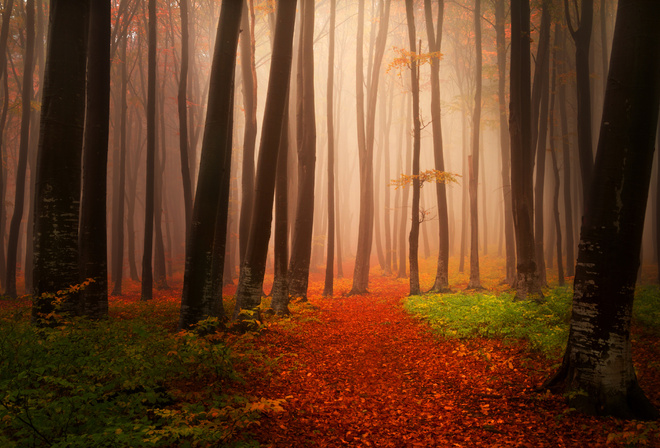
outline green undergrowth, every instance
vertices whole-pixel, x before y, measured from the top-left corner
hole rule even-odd
[[[233,365],[246,355],[235,351],[237,336],[233,336],[233,346],[222,333],[213,331],[219,323],[210,318],[191,331],[167,331],[160,313],[151,315],[143,309],[132,318],[115,318],[94,322],[83,319],[59,320],[59,326],[41,329],[29,323],[29,307],[0,311],[0,446],[4,448],[43,447],[117,447],[258,446],[250,437],[250,429],[262,414],[281,411],[284,401],[229,395],[227,386],[242,381]]]
[[[513,302],[513,292],[507,292],[494,294],[463,292],[448,294],[434,294],[408,297],[404,303],[404,308],[410,313],[428,321],[433,330],[444,337],[455,338],[485,337],[490,338],[519,339],[528,341],[531,349],[540,351],[548,357],[555,357],[561,354],[567,341],[572,295],[572,286],[552,288],[546,291],[544,304],[530,301]],[[634,321],[649,331],[660,332],[660,288],[656,286],[644,286],[637,289],[634,310]]]

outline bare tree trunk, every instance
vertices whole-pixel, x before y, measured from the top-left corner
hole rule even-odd
[[[189,49],[190,51],[190,24],[188,12],[190,0],[179,0],[181,24],[181,63],[179,83],[177,98],[177,104],[179,119],[179,147],[183,189],[186,230],[190,222],[192,207],[193,196],[189,154],[188,120],[187,91],[189,82],[188,77],[190,62]]]
[[[480,281],[479,256],[479,238],[478,225],[479,221],[478,210],[479,155],[481,111],[482,81],[482,63],[481,22],[481,0],[475,0],[474,19],[476,58],[475,81],[475,98],[472,125],[472,155],[468,157],[469,175],[470,217],[470,272],[468,285],[468,289],[478,289],[482,288]]]
[[[331,10],[330,14],[329,35],[328,66],[327,91],[327,107],[326,111],[328,144],[328,182],[327,186],[328,196],[328,240],[326,260],[326,267],[324,289],[324,296],[329,297],[333,297],[334,269],[335,235],[335,178],[334,169],[335,165],[334,136],[334,68],[335,42],[336,12],[336,0],[331,0],[330,6]]]

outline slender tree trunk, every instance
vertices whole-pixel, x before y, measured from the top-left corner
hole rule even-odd
[[[421,186],[419,178],[420,164],[421,132],[421,127],[419,115],[419,76],[417,63],[415,59],[411,57],[410,64],[412,95],[413,139],[412,173],[413,179],[412,190],[411,230],[409,236],[410,293],[410,295],[417,295],[421,293],[419,281],[418,252],[420,217],[420,190]],[[413,54],[417,53],[415,22],[413,7],[413,0],[406,0],[406,14],[407,20],[410,52]]]
[[[583,188],[583,203],[586,204],[589,193],[588,189],[591,184],[591,179],[593,171],[593,146],[591,128],[591,106],[589,53],[593,20],[593,0],[584,0],[580,2],[581,7],[579,13],[575,11],[577,18],[577,28],[574,27],[568,0],[564,0],[566,19],[569,30],[575,43],[576,51],[575,57],[576,63],[577,94],[578,106],[577,128],[581,175]]]
[[[153,274],[152,270],[154,219],[155,160],[156,150],[156,87],[157,27],[156,0],[149,0],[148,21],[148,69],[146,114],[147,128],[147,147],[146,170],[145,205],[144,237],[142,267],[141,300],[146,301],[152,299],[153,291]]]
[[[110,2],[91,1],[90,6],[88,63],[87,102],[83,156],[82,198],[79,240],[80,260],[80,281],[83,282],[90,278],[94,280],[81,293],[83,311],[85,315],[95,319],[107,317],[108,311],[107,223],[106,209],[107,185],[107,170],[110,106],[110,84],[111,62],[110,58],[111,30],[111,7]]]
[[[298,194],[295,223],[292,241],[289,269],[289,289],[291,296],[306,300],[311,251],[314,202],[314,195],[316,152],[316,129],[314,103],[314,62],[313,49],[315,4],[313,0],[302,0],[301,58],[299,62],[302,67],[302,90],[298,93],[301,97],[302,128],[298,132],[301,137],[298,143]]]
[[[531,81],[530,70],[529,31],[530,21],[529,0],[512,0],[511,9],[511,37],[510,111],[509,126],[511,142],[511,155],[512,167],[511,172],[513,212],[516,235],[517,265],[517,275],[516,298],[523,301],[533,295],[542,296],[538,279],[535,251],[533,220],[533,161],[534,153],[531,144],[531,130],[530,113],[531,109],[530,86]]]
[[[79,282],[79,267],[78,232],[81,184],[81,163],[85,109],[85,86],[89,1],[72,2],[52,0],[50,4],[50,24],[44,82],[42,114],[36,180],[34,246],[34,302],[32,310],[33,319],[48,324],[40,320],[54,309],[53,299],[46,294],[68,289]],[[77,314],[80,310],[77,296],[71,295],[62,305],[60,312]],[[62,117],[67,117],[66,123],[62,121]]]
[[[239,41],[241,58],[241,68],[243,87],[243,100],[245,112],[245,123],[243,143],[243,153],[241,195],[241,206],[239,226],[240,263],[242,267],[247,245],[254,199],[255,173],[255,151],[257,131],[257,120],[256,116],[257,100],[257,91],[255,61],[254,22],[250,26],[250,11],[247,4],[247,0],[243,0],[244,4],[241,22],[242,33]]]
[[[188,108],[187,104],[188,100],[187,91],[189,82],[188,77],[190,65],[190,58],[189,54],[190,46],[190,24],[188,11],[189,7],[189,0],[179,0],[181,25],[181,63],[180,74],[177,98],[177,104],[179,120],[179,142],[180,160],[182,177],[184,201],[185,220],[187,229],[190,222],[192,207],[193,195],[189,156],[188,117]]]
[[[2,112],[0,116],[0,162],[2,159],[1,153],[4,152],[5,142],[5,135],[9,105],[9,90],[6,72],[4,76],[0,75],[3,82],[3,99]],[[4,163],[0,163],[0,235],[4,235],[5,223],[5,190],[6,175]],[[0,279],[4,278],[6,265],[5,250],[5,238],[0,236]],[[7,59],[6,51],[0,54],[0,60]],[[6,71],[6,63],[0,62],[1,65],[3,63]],[[4,279],[0,283],[4,286]]]
[[[230,166],[225,162],[228,158],[226,153],[232,150],[228,146],[232,125],[231,119],[233,107],[233,84],[242,2],[222,2],[211,71],[206,123],[204,131],[200,168],[192,215],[186,247],[186,263],[179,324],[180,328],[186,328],[216,313],[218,305],[215,294],[213,272],[214,256],[224,257],[224,252],[214,254],[213,250],[216,227],[216,219],[227,219],[227,209],[220,210],[220,180],[230,176]]]
[[[385,187],[384,200],[384,221],[385,243],[385,275],[389,276],[392,275],[392,259],[393,257],[391,219],[392,221],[391,204],[391,196],[390,187]],[[387,107],[387,116],[385,125],[382,131],[384,135],[384,168],[385,174],[384,178],[386,181],[391,177],[390,156],[390,149],[389,140],[391,135],[390,130],[392,121],[393,97],[391,90],[389,93],[389,104]]]
[[[446,185],[442,183],[437,183],[436,188],[439,230],[439,245],[436,275],[432,291],[440,292],[448,290],[449,242],[449,231],[447,197]],[[433,151],[436,170],[444,171],[444,155],[442,135],[442,122],[439,73],[439,58],[431,61],[431,109],[433,140]],[[444,0],[438,0],[438,13],[435,28],[433,22],[431,0],[425,0],[424,4],[427,34],[430,52],[440,52],[444,15]]]
[[[336,0],[330,0],[331,13],[330,11],[328,65],[327,94],[327,107],[326,111],[328,143],[328,182],[327,186],[328,196],[328,240],[326,260],[326,266],[324,290],[323,294],[327,297],[333,297],[334,269],[335,237],[335,179],[334,168],[335,164],[334,139],[334,66],[335,43],[336,11]]]
[[[557,391],[567,392],[570,406],[588,414],[607,415],[630,419],[657,419],[660,414],[640,388],[633,364],[630,332],[635,285],[640,264],[640,254],[660,104],[660,34],[656,31],[660,19],[660,3],[653,0],[619,0],[601,129],[592,185],[581,232],[568,343],[560,371],[545,384]]]
[[[24,212],[26,175],[28,158],[32,101],[34,95],[33,88],[35,33],[35,9],[34,0],[28,0],[25,6],[26,10],[26,34],[21,103],[21,116],[20,139],[18,162],[16,170],[14,209],[10,225],[7,252],[5,294],[11,297],[16,297],[17,256],[20,227]]]
[[[561,129],[561,133],[563,164],[563,176],[564,180],[563,197],[565,216],[564,220],[566,237],[566,262],[567,270],[566,275],[570,277],[574,275],[574,269],[575,257],[574,252],[575,248],[574,237],[573,198],[571,186],[572,177],[571,172],[571,155],[569,138],[568,117],[566,107],[566,87],[565,82],[561,81],[558,87],[558,94]],[[564,49],[561,54],[563,69],[560,75],[566,75],[568,71],[566,68],[567,60],[567,55],[565,49],[566,33],[562,30],[560,35],[558,47]]]
[[[475,98],[472,125],[472,155],[468,157],[469,175],[470,217],[470,272],[468,285],[468,289],[481,289],[479,264],[478,199],[479,157],[481,110],[482,82],[482,63],[481,22],[481,0],[475,0],[474,19],[476,57],[475,80]]]
[[[408,204],[409,196],[407,188],[400,188],[402,197],[401,201],[400,218],[400,222],[398,230],[399,245],[398,254],[398,271],[397,278],[406,278],[408,275],[406,259],[407,250],[406,245]],[[406,155],[403,163],[404,167],[399,171],[405,173],[412,171],[413,146],[413,142],[406,130],[406,124],[410,122],[411,116],[411,107],[407,103],[407,96],[402,94],[403,103],[403,107],[406,111],[406,115],[403,121],[400,135],[405,141],[406,151]],[[404,145],[398,145],[401,147]]]

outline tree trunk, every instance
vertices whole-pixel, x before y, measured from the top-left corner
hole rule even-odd
[[[436,183],[436,189],[439,227],[439,242],[437,266],[435,280],[431,290],[437,292],[447,291],[449,287],[448,279],[449,253],[449,231],[447,197],[446,185],[442,183]],[[444,153],[442,135],[442,122],[439,71],[439,58],[431,61],[431,109],[433,140],[433,151],[436,170],[444,171]],[[441,52],[442,33],[444,16],[444,0],[438,0],[438,12],[435,28],[433,22],[431,0],[425,0],[424,4],[427,34],[430,52]]]
[[[252,219],[245,259],[241,267],[238,289],[236,295],[236,305],[233,317],[237,320],[242,310],[255,311],[260,304],[270,236],[274,195],[277,171],[271,168],[281,162],[281,172],[286,166],[285,159],[278,160],[279,149],[286,150],[281,144],[286,112],[292,57],[293,32],[295,25],[296,1],[278,3],[277,19],[265,112],[264,115],[257,170],[256,189]],[[286,296],[276,299],[274,310],[280,313],[288,312]],[[278,269],[283,267],[280,258]]]
[[[326,111],[327,119],[328,151],[328,182],[327,186],[328,192],[328,240],[326,260],[326,267],[324,289],[324,296],[329,297],[333,297],[334,269],[335,235],[335,179],[334,168],[335,164],[334,141],[334,68],[335,42],[336,12],[336,0],[331,0],[330,6],[331,10],[330,14],[329,35],[328,66],[327,93],[327,107]]]
[[[313,49],[315,4],[313,0],[303,0],[301,4],[302,8],[301,57],[300,62],[302,70],[302,90],[298,93],[301,97],[302,128],[297,131],[301,138],[298,142],[298,193],[295,222],[291,250],[291,257],[289,267],[289,291],[292,296],[306,301],[311,251],[314,203],[314,189],[316,154],[316,129],[314,103],[314,62]]]
[[[651,173],[660,99],[660,37],[656,27],[660,20],[660,3],[653,0],[619,0],[603,115],[593,181],[583,223],[576,272],[569,338],[560,371],[545,384],[553,389],[568,393],[570,406],[586,413],[636,419],[656,419],[660,414],[646,397],[638,384],[632,360],[630,331],[635,285],[640,262],[641,241]]]
[[[190,47],[189,19],[188,12],[189,0],[179,0],[181,24],[181,63],[180,74],[177,98],[177,104],[179,120],[179,146],[183,188],[184,203],[186,230],[190,222],[192,207],[193,195],[189,156],[188,117],[187,95],[188,81],[188,75],[190,63],[189,51]],[[125,65],[125,60],[121,62]]]
[[[213,246],[217,217],[227,219],[226,210],[220,210],[220,180],[230,175],[230,167],[226,163],[226,152],[232,150],[228,145],[228,137],[231,133],[232,124],[231,120],[233,105],[233,84],[242,2],[222,2],[211,71],[206,121],[204,132],[200,167],[192,215],[186,247],[186,261],[179,327],[186,328],[212,315],[215,296],[213,280],[213,255],[223,257],[225,252],[213,254]]]
[[[7,251],[5,295],[12,297],[17,296],[16,285],[17,257],[20,227],[24,212],[26,175],[29,149],[30,123],[33,95],[34,54],[35,42],[35,9],[34,0],[28,0],[25,6],[26,10],[26,34],[21,103],[21,120],[19,153],[16,171],[14,209],[10,224]]]
[[[81,186],[81,163],[85,109],[85,86],[89,1],[70,2],[58,0],[52,0],[50,4],[50,23],[44,83],[42,113],[36,179],[34,247],[34,283],[32,316],[39,324],[50,324],[43,320],[47,314],[54,310],[53,298],[47,294],[68,289],[79,282],[78,230]],[[78,314],[80,310],[78,298],[72,295],[63,302],[60,312]]]
[[[511,32],[510,111],[509,126],[511,142],[511,155],[512,167],[511,171],[513,212],[516,237],[517,269],[516,299],[525,301],[531,295],[542,296],[538,279],[535,251],[533,220],[533,149],[531,145],[531,130],[530,113],[531,109],[530,82],[529,0],[512,0],[511,9]]]
[[[589,194],[588,189],[591,184],[591,179],[593,171],[593,146],[591,128],[591,104],[590,81],[589,52],[593,20],[593,0],[582,0],[579,15],[576,10],[577,22],[577,29],[573,25],[568,0],[564,0],[566,19],[569,30],[575,43],[576,51],[575,57],[576,66],[578,112],[577,122],[578,146],[582,182],[583,188],[582,195],[585,206]]]
[[[468,289],[478,289],[482,288],[480,284],[478,222],[479,224],[478,208],[479,153],[481,112],[482,82],[482,63],[481,22],[481,0],[475,0],[474,19],[476,57],[475,80],[475,98],[472,123],[472,155],[468,157],[469,173],[470,221],[470,272],[468,284]]]
[[[156,0],[149,0],[148,7],[148,69],[146,114],[147,128],[146,180],[145,193],[145,213],[141,289],[141,300],[146,301],[152,299],[153,289],[153,274],[152,270],[153,246],[154,218],[155,161],[156,148],[156,75],[157,41],[157,27]]]
[[[245,113],[245,123],[243,143],[243,153],[241,193],[241,205],[239,227],[240,263],[242,267],[247,245],[250,228],[251,214],[253,209],[255,178],[255,151],[257,131],[257,120],[256,116],[257,102],[257,82],[255,64],[254,20],[250,27],[250,18],[251,14],[247,4],[247,0],[243,0],[243,12],[241,20],[242,33],[239,41],[241,58],[241,68],[243,87],[243,101]]]
[[[109,136],[110,83],[111,63],[110,57],[111,17],[111,6],[109,2],[91,1],[90,6],[88,63],[87,104],[85,126],[83,157],[82,198],[79,240],[80,260],[80,281],[83,282],[90,278],[94,280],[81,293],[83,311],[86,316],[97,319],[106,317],[108,313],[107,223],[106,211],[108,142]]]

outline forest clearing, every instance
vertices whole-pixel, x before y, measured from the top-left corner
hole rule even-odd
[[[31,326],[10,330],[17,310],[29,316],[28,302],[16,303],[14,310],[4,304],[1,310],[1,386],[42,406],[33,411],[31,425],[22,419],[31,413],[17,401],[14,408],[0,407],[1,446],[138,446],[385,447],[597,447],[658,446],[660,438],[658,423],[591,417],[569,408],[564,397],[539,388],[557,368],[566,335],[567,316],[558,316],[564,333],[558,345],[549,341],[534,345],[524,339],[474,335],[459,337],[444,336],[406,310],[407,280],[376,274],[369,294],[349,297],[350,282],[338,278],[335,298],[323,297],[321,275],[311,274],[309,302],[293,304],[291,317],[268,316],[258,331],[245,334],[204,332],[199,336],[176,331],[180,289],[158,291],[152,302],[139,301],[139,284],[130,284],[124,297],[111,297],[108,329],[120,335],[127,330],[130,339],[106,352],[84,353],[84,347],[56,345],[63,353],[50,353],[51,361],[41,364],[26,353],[19,372],[7,363],[7,353],[20,354],[16,336]],[[636,321],[633,339],[635,367],[642,387],[655,405],[660,404],[660,327],[658,286],[653,286],[648,320]],[[464,291],[468,276],[458,273],[451,278],[453,293],[436,296],[502,295],[508,289],[500,283],[504,260],[484,258],[484,292]],[[422,259],[422,286],[432,284],[431,262]],[[77,368],[94,369],[72,374],[66,367],[53,365],[61,357],[75,355],[66,361]],[[523,328],[530,326],[522,312],[508,323]],[[215,343],[216,353],[193,339]],[[228,303],[236,286],[224,288]],[[473,321],[489,317],[472,310]],[[188,338],[188,351],[184,353],[181,340]],[[134,360],[126,365],[116,365],[129,356]],[[420,296],[421,301],[431,301],[434,295]],[[94,382],[102,378],[104,383],[94,390]],[[149,331],[136,324],[144,320]],[[106,367],[97,363],[112,360]],[[71,394],[81,394],[76,402]],[[182,368],[172,367],[177,360]]]

